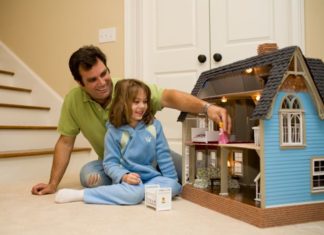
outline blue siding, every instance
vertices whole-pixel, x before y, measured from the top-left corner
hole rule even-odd
[[[305,111],[304,117],[306,136],[306,147],[302,149],[280,149],[279,112],[282,99],[287,93],[279,92],[275,102],[271,119],[264,121],[264,144],[265,181],[266,207],[285,204],[309,202],[324,200],[324,193],[311,194],[311,163],[310,159],[313,157],[324,157],[324,122],[319,119],[317,112],[311,97],[308,93],[296,93]]]

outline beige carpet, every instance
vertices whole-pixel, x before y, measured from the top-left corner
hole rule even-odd
[[[261,229],[243,222],[202,207],[180,198],[174,200],[170,211],[157,212],[150,208],[146,208],[144,204],[133,206],[120,206],[92,205],[81,203],[57,204],[53,203],[54,195],[34,196],[30,194],[31,185],[41,181],[47,181],[47,176],[50,164],[47,160],[37,160],[37,164],[27,163],[22,160],[11,163],[0,160],[0,171],[2,175],[0,182],[0,234],[7,235],[34,235],[43,234],[67,235],[93,234],[97,235],[139,234],[183,234],[187,235],[194,234],[204,235],[211,234],[219,234],[230,235],[234,234],[251,235],[257,234],[280,235],[317,235],[324,234],[324,221],[271,228]],[[79,163],[72,163],[70,169],[64,178],[61,187],[68,187],[79,188],[78,173]],[[46,167],[39,168],[39,161],[46,161]],[[14,176],[18,171],[18,175]]]

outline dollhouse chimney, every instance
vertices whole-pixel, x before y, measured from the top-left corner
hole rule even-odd
[[[278,48],[277,43],[263,43],[258,46],[257,51],[258,55],[261,55],[276,51],[278,50]]]
[[[258,46],[257,51],[258,55],[262,55],[270,53],[278,50],[278,46],[277,43],[263,43]],[[266,66],[260,66],[254,68],[255,73],[257,74],[259,78],[262,78],[261,83],[263,88],[265,86],[269,73],[270,68]]]

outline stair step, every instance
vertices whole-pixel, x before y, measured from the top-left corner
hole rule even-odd
[[[0,85],[0,89],[9,90],[15,91],[26,92],[30,93],[32,90],[30,89],[25,88],[17,87],[12,86]]]
[[[53,159],[53,153],[49,154],[29,156],[0,158],[0,173],[1,171],[0,183],[1,187],[6,189],[8,192],[12,188],[18,183],[25,186],[24,190],[30,191],[32,185],[41,182],[47,182],[51,171]],[[76,151],[71,154],[70,162],[65,172],[64,177],[60,184],[64,188],[64,178],[70,178],[70,176],[77,180],[76,175],[85,164],[92,160],[96,160],[97,156],[87,151],[82,151],[76,152]]]
[[[0,159],[3,158],[24,157],[27,156],[39,156],[43,155],[54,154],[54,149],[52,148],[46,148],[44,149],[33,149],[14,151],[0,151]],[[90,152],[91,150],[91,148],[87,147],[75,147],[72,152]]]
[[[27,125],[29,126],[23,125],[0,125],[0,129],[15,130],[56,130],[57,128],[57,126],[41,126]]]
[[[37,125],[17,124],[2,124],[0,127],[0,136],[2,137],[0,143],[0,151],[23,151],[27,149],[52,149],[56,144],[60,134],[57,130],[57,126],[46,124],[42,125],[36,124]],[[74,146],[75,148],[80,147],[90,147],[88,141],[82,138],[76,138]]]
[[[4,107],[0,107],[0,115],[1,125],[16,126],[44,126],[48,125],[52,126],[57,125],[58,121],[57,117],[54,120],[51,114],[51,110],[35,109],[22,109],[18,108],[6,107],[2,106]]]
[[[0,136],[2,136],[0,143],[0,151],[19,151],[27,149],[51,148],[55,145],[59,137],[59,133],[54,129],[31,129],[27,128],[23,129],[19,129],[18,127],[11,129],[9,129],[9,123],[7,128],[0,129]],[[86,145],[75,145],[75,147],[88,146]]]
[[[15,73],[11,71],[5,70],[0,69],[0,73],[2,74],[11,75],[9,76],[14,76]]]
[[[47,110],[50,110],[50,107],[40,106],[24,105],[14,104],[0,103],[0,107],[13,108],[29,109]]]
[[[34,101],[32,96],[31,89],[30,91],[26,90],[19,90],[12,86],[7,84],[4,84],[0,85],[0,103],[14,104],[27,105],[34,105]]]

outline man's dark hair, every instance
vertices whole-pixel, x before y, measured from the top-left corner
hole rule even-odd
[[[71,55],[69,62],[69,67],[72,74],[74,78],[74,80],[78,81],[83,85],[84,85],[79,70],[80,67],[85,70],[89,70],[97,63],[97,59],[101,60],[107,68],[106,61],[106,57],[105,55],[99,48],[92,45],[88,45],[90,46],[84,46],[80,48]]]

